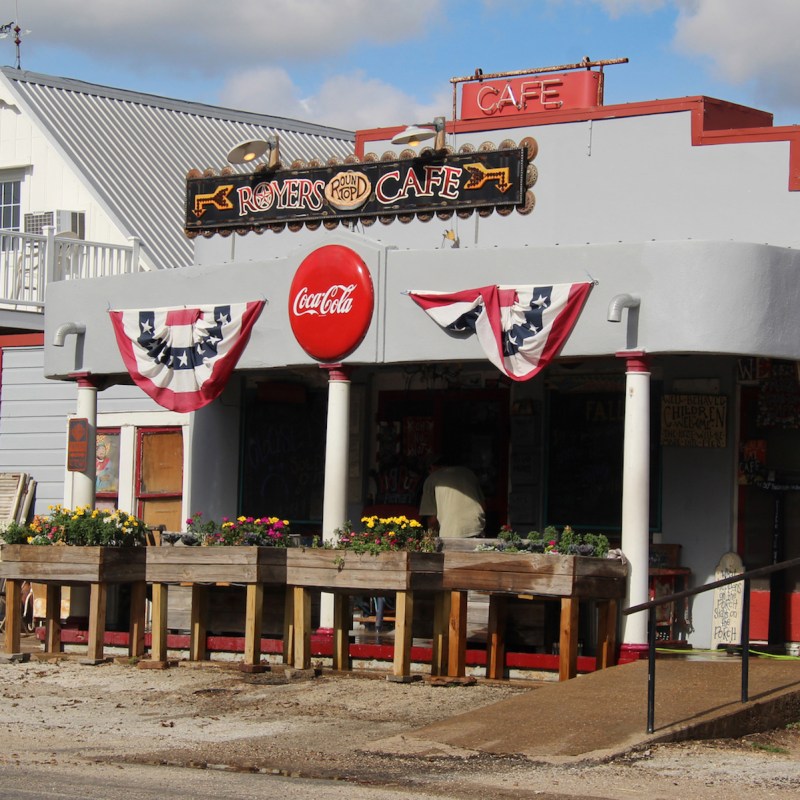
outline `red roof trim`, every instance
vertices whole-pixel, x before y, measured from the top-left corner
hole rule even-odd
[[[38,333],[0,335],[0,348],[11,347],[34,346],[40,346],[44,344],[44,333],[36,332]]]
[[[528,127],[689,111],[691,115],[691,129],[692,145],[699,146],[739,143],[789,142],[789,171],[788,190],[800,192],[800,126],[772,127],[772,114],[756,109],[704,96],[689,97],[605,106],[595,108],[521,114],[512,118],[449,121],[446,128],[449,133],[490,132],[494,130],[506,130],[516,127]],[[362,158],[371,142],[390,140],[395,134],[403,130],[403,125],[394,127],[366,129],[356,132],[355,153]]]

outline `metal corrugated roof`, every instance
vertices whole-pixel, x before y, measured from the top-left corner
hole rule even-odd
[[[192,243],[183,233],[186,174],[190,168],[223,168],[227,152],[240,141],[280,134],[281,161],[340,158],[353,152],[353,132],[293,120],[172,99],[7,68],[0,69],[20,104],[33,116],[86,180],[99,200],[127,234],[141,239],[144,257],[155,268],[183,267],[192,263]]]

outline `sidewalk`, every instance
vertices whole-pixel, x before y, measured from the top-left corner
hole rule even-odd
[[[782,661],[754,658],[750,660],[749,703],[741,704],[741,660],[724,656],[704,661],[669,659],[657,660],[655,686],[655,733],[647,735],[647,661],[641,661],[582,676],[566,682],[542,685],[521,696],[469,712],[405,734],[401,742],[390,739],[375,743],[375,751],[392,752],[401,747],[404,752],[433,753],[476,751],[497,754],[519,754],[551,762],[599,760],[653,743],[691,739],[735,737],[800,721],[800,660]]]

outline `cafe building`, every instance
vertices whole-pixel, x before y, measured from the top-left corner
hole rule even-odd
[[[800,127],[774,127],[770,113],[700,96],[605,106],[602,88],[612,62],[584,62],[559,68],[453,78],[453,110],[431,121],[398,120],[395,127],[357,131],[353,154],[342,159],[281,162],[278,141],[262,144],[251,165],[245,145],[204,173],[205,164],[187,164],[185,234],[195,243],[192,267],[49,285],[45,313],[45,376],[78,382],[78,417],[90,417],[98,395],[114,384],[137,385],[161,406],[186,415],[183,515],[272,514],[290,519],[296,532],[330,538],[336,528],[368,511],[415,514],[429,464],[442,453],[458,458],[479,476],[487,501],[487,538],[507,524],[523,535],[553,525],[606,534],[630,562],[628,604],[713,580],[721,557],[733,552],[748,569],[800,555],[800,233]],[[788,573],[782,580],[754,582],[751,639],[782,648],[800,642],[800,574]],[[704,648],[726,643],[716,626],[709,593],[660,616],[657,637],[666,644]],[[634,652],[647,640],[644,614],[623,621],[622,648]],[[550,648],[546,631],[531,646]]]

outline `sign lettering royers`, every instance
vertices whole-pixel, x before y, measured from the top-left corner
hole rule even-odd
[[[526,146],[518,148],[443,155],[436,154],[392,161],[368,161],[364,163],[205,177],[188,177],[187,183],[185,227],[188,234],[230,229],[260,228],[289,223],[310,223],[331,221],[401,217],[486,208],[526,209],[526,171],[530,155]]]

